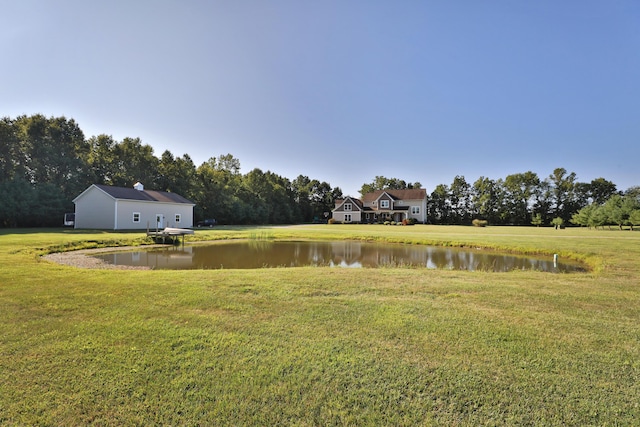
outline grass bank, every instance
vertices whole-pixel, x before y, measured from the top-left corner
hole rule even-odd
[[[197,232],[192,240],[247,238],[270,239],[353,239],[493,248],[531,253],[559,254],[586,260],[594,269],[592,273],[556,274],[527,271],[504,273],[441,271],[403,268],[365,269],[320,268],[195,271],[127,271],[78,269],[41,261],[38,255],[52,250],[143,243],[140,234],[62,230],[2,230],[0,243],[0,424],[7,425],[474,425],[637,425],[640,419],[640,232],[508,227],[371,226],[315,225],[280,228],[221,228]]]

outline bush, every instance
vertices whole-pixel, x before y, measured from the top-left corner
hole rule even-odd
[[[335,218],[331,218],[328,220],[328,224],[335,224],[337,222]]]
[[[486,227],[488,223],[488,221],[487,220],[475,219],[472,222],[473,225],[477,227]]]
[[[564,229],[564,220],[560,217],[555,217],[551,222],[555,229]]]

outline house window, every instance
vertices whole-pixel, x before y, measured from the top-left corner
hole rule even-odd
[[[175,223],[178,224],[181,222],[181,214],[175,214]]]
[[[420,213],[420,207],[418,206],[412,206],[411,209],[411,214],[414,215],[419,215]]]
[[[350,214],[345,214],[344,219],[345,217],[345,222],[351,222],[352,220],[352,215]]]
[[[345,203],[344,208],[345,211],[352,211],[352,204],[350,203]]]
[[[139,223],[140,221],[141,214],[138,212],[133,212],[133,222],[135,223]]]
[[[381,200],[380,203],[380,207],[383,208],[389,208],[389,200]]]

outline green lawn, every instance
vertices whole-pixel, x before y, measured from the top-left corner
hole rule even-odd
[[[40,260],[39,255],[52,249],[141,242],[141,233],[82,232],[70,230],[0,230],[0,425],[235,425],[390,425],[457,425],[461,426],[528,425],[640,425],[640,232],[601,230],[506,227],[388,226],[315,225],[279,228],[220,228],[197,232],[192,241],[223,238],[350,239],[488,247],[579,258],[593,266],[592,273],[558,274],[519,271],[507,273],[444,271],[404,268],[360,269],[320,268],[194,271],[124,271],[76,269]]]

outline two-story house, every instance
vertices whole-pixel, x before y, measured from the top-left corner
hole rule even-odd
[[[427,194],[425,189],[407,189],[403,190],[379,190],[366,194],[360,199],[349,197],[335,201],[335,207],[332,211],[332,217],[337,221],[349,223],[372,223],[386,221],[394,221],[398,222],[412,218],[419,223],[427,223]]]

